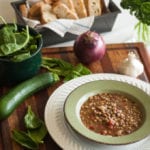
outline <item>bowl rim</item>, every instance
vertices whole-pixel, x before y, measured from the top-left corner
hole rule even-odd
[[[41,38],[38,38],[38,44],[39,42],[36,52],[35,52],[31,55],[32,56],[19,62],[15,62],[8,59],[2,58],[0,58],[1,63],[2,62],[6,62],[19,63],[32,59],[33,56],[34,58],[35,54],[36,56],[38,52],[39,54],[39,52],[43,46],[43,41],[42,36],[41,34]],[[17,23],[15,25],[16,25],[20,28],[25,28],[27,26],[29,27],[29,32],[31,32],[31,35],[37,35],[41,33],[38,33],[35,29],[30,27],[30,26],[26,25],[22,25]],[[4,24],[0,24],[0,29],[4,26],[6,25]],[[7,23],[7,25],[13,25],[15,24],[13,23]]]
[[[150,122],[150,115],[149,117],[150,110],[148,106],[150,106],[150,101],[148,100],[150,97],[149,95],[139,88],[130,84],[124,82],[111,80],[99,80],[97,81],[93,81],[83,84],[72,91],[67,97],[64,104],[63,108],[65,120],[66,120],[68,124],[75,132],[84,137],[95,142],[101,143],[109,145],[124,145],[132,143],[137,142],[147,137],[150,133],[149,124]],[[83,96],[85,96],[85,92],[90,92],[93,90],[98,90],[96,88],[101,86],[102,84],[103,88],[108,88],[109,85],[109,89],[113,87],[113,90],[118,90],[122,92],[126,92],[131,95],[132,95],[143,105],[145,112],[145,119],[141,127],[137,130],[132,133],[127,135],[114,137],[110,136],[101,135],[94,132],[86,128],[78,117],[77,110],[77,106]],[[93,89],[92,86],[94,85],[97,86]],[[91,87],[92,89],[91,91],[89,90]],[[144,128],[149,129],[149,130],[144,130],[146,129]],[[134,92],[134,95],[131,93]]]

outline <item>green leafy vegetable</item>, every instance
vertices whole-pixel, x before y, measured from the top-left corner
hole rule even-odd
[[[3,38],[3,43],[1,43],[0,48],[1,51],[3,55],[0,56],[6,56],[15,52],[23,48],[24,47],[25,47],[29,40],[29,29],[27,25],[26,27],[26,31],[24,32],[16,33],[12,30],[9,29],[9,25],[4,26],[0,31],[1,36],[2,35],[0,40],[2,41]]]
[[[138,40],[149,41],[150,41],[150,28],[146,25],[148,24],[145,24],[139,21],[135,26],[135,30],[136,30],[138,34],[137,33],[138,37]]]
[[[35,129],[41,126],[42,122],[33,112],[34,111],[32,111],[30,106],[28,106],[28,110],[27,113],[24,118],[25,125],[27,129]]]
[[[122,0],[120,4],[124,9],[129,9],[131,14],[135,16],[139,21],[135,27],[135,29],[137,30],[138,36],[138,40],[143,39],[143,41],[149,41],[150,39],[150,31],[149,27],[150,23],[150,0]]]
[[[64,77],[64,81],[67,81],[74,78],[79,77],[83,75],[91,74],[91,71],[86,67],[81,64],[76,65],[78,66],[73,66],[73,65],[61,59],[55,58],[49,58],[43,57],[42,60],[42,65],[41,65],[42,67],[47,69],[51,72],[56,73],[54,74],[58,74],[58,76]]]
[[[30,138],[30,137],[26,132],[22,131],[15,130],[14,129],[12,138],[18,143],[24,147],[26,147],[26,148],[34,150],[34,149],[38,149],[38,143],[36,143],[36,142],[31,139],[33,138]]]
[[[42,139],[44,138],[47,133],[47,130],[43,121],[38,118],[31,109],[30,105],[29,107],[28,105],[28,111],[24,118],[25,122],[25,125],[28,130],[28,132],[27,130],[29,136],[35,141],[39,143],[43,143]]]
[[[22,131],[14,130],[12,136],[12,137],[16,142],[25,147],[29,149],[38,149],[39,145],[40,144],[44,142],[43,140],[47,133],[47,130],[43,121],[37,117],[33,111],[32,111],[30,106],[28,106],[27,114],[26,114],[24,118],[25,126],[27,130],[26,132]]]
[[[33,130],[28,130],[28,135],[37,143],[44,143],[44,141],[43,140],[47,133],[47,130],[45,126],[44,122],[41,122],[41,126]]]
[[[5,24],[0,30],[0,57],[7,59],[9,59],[13,61],[21,61],[27,58],[31,57],[32,53],[33,53],[36,51],[37,47],[37,39],[41,37],[42,36],[34,36],[30,35],[29,31],[29,27],[27,25],[26,27],[22,29],[18,29],[18,26],[15,24],[7,24],[1,16],[0,18],[4,23]]]
[[[145,24],[150,25],[150,0],[122,0],[120,4],[121,4],[121,6],[125,9],[129,9],[131,14],[135,15],[135,18],[136,16],[138,20]]]

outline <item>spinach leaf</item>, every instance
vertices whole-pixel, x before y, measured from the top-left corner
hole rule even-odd
[[[0,45],[5,44],[3,43],[8,43],[10,41],[15,42],[15,39],[14,34],[11,34],[14,32],[15,28],[14,26],[11,26],[11,28],[9,28],[5,26],[0,30],[0,36],[1,34],[0,39]]]
[[[11,58],[9,59],[15,62],[19,62],[28,58],[31,56],[30,52],[26,52],[26,53],[17,54],[15,55]]]
[[[26,132],[14,130],[12,136],[13,139],[18,143],[24,147],[28,148],[29,149],[35,150],[38,149],[38,145],[34,140],[33,141],[31,137],[30,139],[30,137]]]
[[[46,136],[47,132],[47,130],[43,121],[37,117],[33,111],[31,110],[31,106],[28,106],[27,114],[26,114],[24,118],[26,129],[27,127],[27,132],[30,137],[35,141],[38,143],[43,143],[43,141],[42,141],[45,136]]]
[[[25,147],[29,149],[38,149],[40,143],[41,144],[45,142],[43,140],[47,133],[47,130],[45,125],[43,121],[37,117],[33,111],[32,112],[31,106],[28,106],[28,108],[27,112],[24,117],[24,121],[26,129],[26,131],[23,131],[13,130],[12,137],[16,142]]]
[[[79,64],[75,66],[74,66],[70,63],[61,59],[57,58],[48,58],[44,57],[43,56],[42,61],[41,67],[42,67],[56,74],[61,77],[64,77],[64,81],[67,81],[77,77],[79,77],[83,75],[91,74],[91,71],[86,67],[81,64]]]
[[[4,55],[2,56],[5,56],[15,52],[23,48],[24,47],[25,47],[29,40],[29,30],[28,26],[26,26],[26,30],[18,33],[14,33],[12,30],[11,31],[9,26],[11,25],[7,25],[2,28],[0,33],[3,35],[3,44],[2,42],[0,46],[0,50]]]
[[[27,129],[35,129],[41,126],[42,122],[34,113],[31,109],[31,106],[28,106],[27,114],[25,115],[24,119],[25,125]]]
[[[31,130],[29,130],[27,131],[29,136],[35,141],[38,143],[44,143],[44,141],[43,140],[47,133],[47,129],[44,123],[45,122],[41,122],[41,126],[35,129]]]

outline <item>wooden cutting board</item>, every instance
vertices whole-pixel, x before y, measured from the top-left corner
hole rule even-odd
[[[44,112],[45,106],[49,97],[54,90],[63,83],[60,82],[46,89],[40,91],[30,97],[15,110],[9,118],[0,122],[0,150],[24,150],[24,148],[15,143],[11,138],[12,130],[15,129],[24,130],[24,127],[23,118],[26,112],[28,104],[29,105],[31,105],[32,109],[40,118],[44,120]],[[132,51],[134,52],[144,65],[144,72],[138,78],[141,80],[148,82],[150,81],[150,60],[148,51],[147,51],[142,43],[127,43],[125,44],[111,44],[107,45],[107,48],[106,53],[102,60],[97,61],[87,66],[93,73],[118,73],[117,68],[120,62],[125,58],[126,58],[129,52]],[[74,55],[72,47],[66,47],[64,48],[43,48],[42,50],[43,56],[47,57],[51,57],[60,58],[65,60],[75,65],[79,63],[78,59]],[[40,150],[60,150],[59,146],[52,139],[48,133],[43,144],[40,145]],[[0,96],[4,95],[9,89],[14,87],[6,86],[2,86],[4,87],[0,87]],[[46,71],[44,70],[40,69],[42,70],[40,71]]]

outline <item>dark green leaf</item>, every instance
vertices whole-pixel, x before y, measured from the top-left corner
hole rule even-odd
[[[86,67],[81,64],[79,64],[75,67],[75,71],[77,68],[78,73],[79,71],[81,75],[84,75],[91,74],[91,71]]]
[[[11,58],[11,60],[15,62],[19,62],[25,59],[30,57],[31,56],[30,52],[26,52],[26,53],[16,55]]]
[[[34,140],[33,141],[31,137],[30,139],[30,137],[26,132],[14,130],[12,136],[12,137],[16,142],[25,147],[29,149],[35,150],[38,149],[38,145]]]
[[[36,130],[28,130],[28,134],[32,139],[38,143],[43,143],[44,141],[43,140],[47,133],[47,130],[43,121],[40,127],[35,129]]]
[[[24,119],[26,128],[29,129],[34,129],[38,128],[42,125],[42,121],[37,117],[31,109],[31,106],[28,106],[27,114],[25,115]]]
[[[67,69],[72,68],[72,65],[69,63],[61,59],[55,58],[49,58],[43,57],[42,62],[42,64],[44,64],[52,68],[55,67],[55,68],[58,67],[62,69]]]
[[[42,62],[41,66],[46,69],[58,75],[59,76],[64,77],[64,81],[67,81],[77,77],[81,77],[80,76],[89,74],[92,72],[89,69],[81,64],[79,64],[75,66],[74,66],[70,63],[61,59],[55,58],[49,58],[43,57],[42,60]]]

